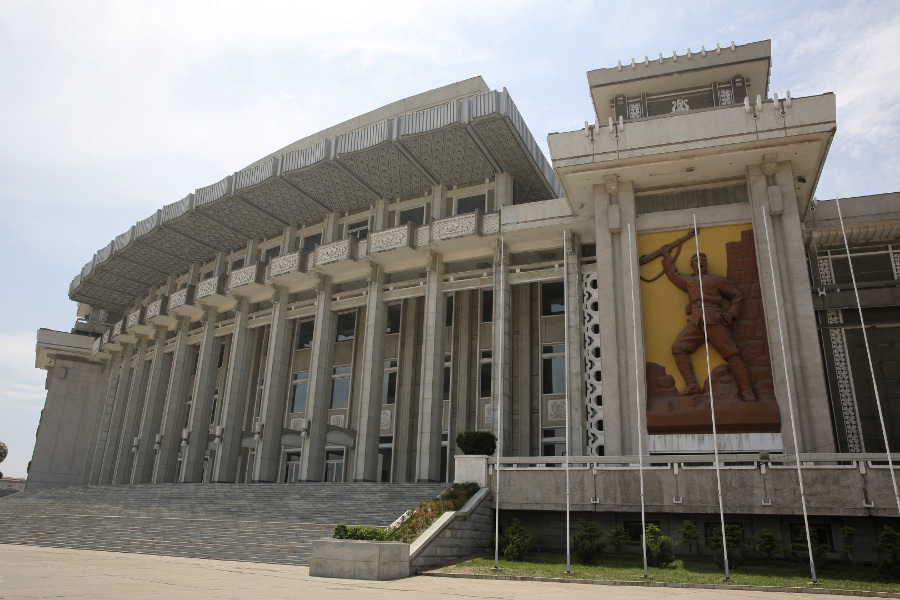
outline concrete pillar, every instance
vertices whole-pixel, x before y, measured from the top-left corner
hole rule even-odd
[[[777,162],[775,155],[767,155],[762,164],[748,166],[748,180],[754,237],[772,366],[773,382],[781,416],[784,451],[794,451],[787,397],[789,384],[792,391],[800,452],[837,452],[837,447],[829,419],[816,418],[830,411],[826,381],[820,353],[808,349],[820,347],[809,285],[809,276],[790,161]],[[787,366],[788,379],[786,380],[780,345],[778,316],[775,309],[776,293],[781,312],[780,329],[784,336],[785,346],[784,362]],[[777,289],[773,288],[772,270],[768,264],[771,251]],[[766,241],[766,227],[769,233],[770,245]],[[795,361],[793,356],[804,356],[803,360]]]
[[[511,379],[512,350],[511,339],[512,297],[508,274],[509,260],[509,250],[507,246],[501,253],[501,241],[496,239],[494,251],[493,282],[492,361],[492,430],[498,437],[498,446],[505,454],[511,449],[512,431]],[[502,419],[502,431],[499,430]]]
[[[263,395],[259,421],[262,425],[262,431],[256,445],[252,481],[257,482],[277,483],[281,446],[281,437],[285,406],[291,354],[292,328],[288,327],[286,316],[289,293],[285,288],[276,287],[273,297],[273,308],[268,350],[266,359]]]
[[[145,398],[147,369],[146,352],[148,341],[146,337],[140,337],[136,345],[135,362],[125,408],[112,483],[117,484],[130,483],[134,463],[133,440],[137,435],[140,417],[143,413],[143,402]]]
[[[332,283],[330,278],[323,277],[317,290],[317,298],[308,390],[307,409],[306,413],[309,423],[309,434],[305,441],[302,456],[301,476],[303,481],[317,482],[324,480],[325,457],[328,411],[330,406],[334,347],[337,323],[335,314],[331,310]]]
[[[118,383],[115,393],[114,404],[110,420],[108,433],[106,437],[100,472],[98,481],[98,485],[105,485],[111,482],[116,459],[116,451],[121,433],[124,411],[130,385],[132,369],[131,362],[134,351],[134,345],[123,345]]]
[[[235,309],[234,327],[227,373],[225,381],[220,422],[223,429],[222,435],[217,452],[211,482],[231,483],[236,482],[237,467],[241,449],[242,425],[248,393],[252,355],[252,333],[247,327],[250,311],[250,301],[240,298]]]
[[[422,368],[418,424],[416,481],[421,482],[433,482],[440,481],[440,464],[443,402],[444,342],[446,303],[443,293],[443,280],[444,266],[442,257],[438,254],[432,253],[426,266],[427,274],[424,316],[424,330]]]
[[[572,456],[581,456],[586,454],[585,437],[585,417],[586,409],[584,401],[584,343],[583,294],[581,276],[581,246],[579,237],[567,229],[564,234],[565,244],[564,251],[567,255],[565,314],[567,333],[567,380],[569,411],[570,451]]]
[[[380,198],[375,201],[374,208],[373,231],[380,231],[391,227],[393,224],[389,222],[388,202],[385,198]]]
[[[101,427],[105,420],[108,427],[108,415],[104,416],[107,406],[106,400],[108,392],[110,379],[113,375],[112,363],[112,359],[109,358],[103,368],[102,375],[102,380],[99,385],[98,400],[94,419],[92,423],[92,429],[81,482],[82,485],[91,485],[91,480],[93,463]],[[118,351],[114,354],[118,355]]]
[[[459,432],[472,429],[468,419],[469,413],[472,409],[473,398],[470,392],[470,383],[473,379],[477,379],[477,371],[472,371],[473,339],[472,332],[473,322],[478,322],[478,312],[471,310],[472,300],[476,293],[468,290],[456,292],[455,297],[454,334],[456,342],[453,351],[453,358],[454,400],[456,407],[456,425],[455,430]]]
[[[532,387],[531,382],[533,350],[532,339],[532,330],[534,319],[532,312],[532,285],[517,285],[515,289],[518,306],[515,312],[517,336],[514,346],[521,350],[512,357],[514,373],[513,381],[515,386],[514,402],[518,410],[518,420],[514,434],[515,438],[514,443],[518,456],[527,456],[531,455],[532,423],[531,413],[532,395]]]
[[[156,327],[153,342],[155,348],[150,370],[146,391],[143,414],[138,432],[139,444],[134,463],[134,468],[131,478],[131,484],[151,483],[155,456],[154,446],[155,442],[155,435],[159,432],[165,396],[167,376],[172,363],[172,355],[165,353],[167,331],[166,327]]]
[[[124,352],[114,352],[108,365],[109,377],[103,396],[100,400],[101,409],[99,426],[88,481],[89,485],[98,485],[100,481],[100,476],[103,459],[110,431],[112,415],[119,381],[122,374],[123,356]]]
[[[198,483],[202,481],[203,473],[203,465],[208,445],[210,415],[218,368],[216,360],[216,351],[219,344],[215,337],[217,314],[216,307],[204,309],[202,332],[198,355],[198,364],[194,382],[191,410],[188,427],[190,431],[190,438],[183,451],[181,481],[188,483]]]
[[[339,220],[339,213],[333,212],[327,215],[324,221],[322,243],[326,244],[338,241],[341,239],[341,234]]]
[[[353,476],[353,481],[377,481],[378,456],[380,429],[380,417],[384,376],[385,348],[385,333],[387,325],[387,308],[383,298],[384,282],[384,273],[381,267],[373,264],[369,279],[365,326],[359,394],[359,426],[356,443],[356,457]]]
[[[446,186],[442,185],[437,185],[432,188],[432,208],[431,213],[433,221],[434,220],[440,219],[451,215],[444,214],[446,194]]]
[[[284,229],[280,249],[280,254],[283,255],[293,252],[295,250],[297,229],[295,225],[287,225]]]
[[[396,468],[393,481],[397,483],[410,482],[413,462],[410,460],[416,451],[414,443],[416,439],[417,423],[415,419],[419,397],[416,392],[417,356],[416,352],[419,329],[418,318],[420,297],[413,297],[405,300],[402,312],[401,340],[400,344],[397,398],[395,408],[394,458]]]
[[[508,173],[498,173],[495,177],[495,210],[499,210],[505,206],[512,206],[514,202],[514,189],[512,176]]]
[[[156,457],[156,463],[152,479],[152,483],[173,483],[176,479],[177,456],[180,448],[182,426],[185,422],[186,399],[189,392],[188,385],[191,376],[190,372],[194,350],[187,345],[190,327],[190,320],[182,317],[176,326],[175,346],[167,385],[162,419],[160,427],[161,438]]]

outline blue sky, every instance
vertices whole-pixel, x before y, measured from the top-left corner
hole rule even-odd
[[[76,305],[67,298],[68,283],[96,251],[140,219],[302,137],[404,97],[480,74],[494,90],[507,87],[545,153],[547,133],[578,129],[592,116],[585,71],[679,51],[773,39],[773,61],[770,91],[797,97],[835,91],[838,105],[838,131],[816,195],[821,199],[900,191],[900,3],[889,1],[847,2],[587,2],[320,2],[301,2],[84,1],[0,2],[0,255],[6,256],[0,287],[0,439],[10,446],[10,456],[0,467],[7,476],[24,476],[44,398],[44,372],[34,368],[35,334],[39,327],[68,331],[73,325]]]

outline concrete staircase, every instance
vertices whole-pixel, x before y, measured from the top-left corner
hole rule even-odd
[[[387,526],[405,511],[440,494],[447,486],[443,484],[308,484],[181,484],[93,487],[72,487],[27,491],[0,499],[0,543],[20,544],[258,562],[308,565],[313,540],[330,537],[336,523]]]

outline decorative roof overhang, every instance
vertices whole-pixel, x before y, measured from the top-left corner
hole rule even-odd
[[[451,187],[479,183],[505,172],[512,176],[516,204],[559,197],[560,189],[555,175],[505,88],[469,96],[417,111],[400,114],[359,129],[327,137],[307,147],[287,151],[198,190],[141,221],[97,252],[70,284],[69,298],[97,307],[124,311],[153,287],[164,283],[169,275],[185,272],[191,263],[208,261],[220,251],[242,248],[250,239],[264,239],[279,235],[288,224],[315,224],[331,212],[347,213],[373,205],[378,198],[399,199],[421,197],[440,185]]]

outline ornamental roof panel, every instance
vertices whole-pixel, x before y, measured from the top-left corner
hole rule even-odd
[[[125,308],[168,276],[185,271],[190,263],[206,261],[219,251],[242,248],[248,240],[278,236],[286,225],[309,225],[323,220],[330,212],[348,213],[374,204],[378,198],[395,199],[422,197],[438,184],[450,187],[485,181],[503,170],[512,174],[516,203],[559,197],[559,183],[506,90],[490,92],[479,77],[402,100],[305,139],[238,172],[164,207],[138,223],[98,252],[70,287],[70,298],[100,307]]]

